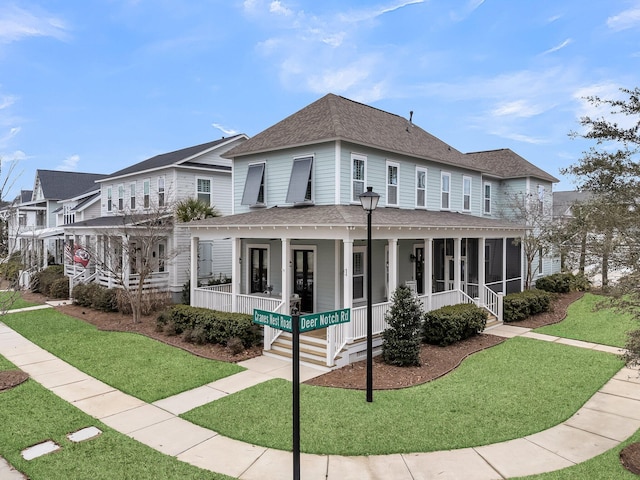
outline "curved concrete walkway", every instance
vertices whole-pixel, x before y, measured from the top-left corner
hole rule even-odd
[[[266,356],[240,363],[249,370],[178,395],[148,404],[87,375],[29,341],[0,322],[0,353],[49,390],[110,427],[155,449],[201,468],[246,480],[280,480],[292,477],[292,453],[253,445],[230,439],[181,419],[177,415],[194,407],[275,377],[290,378],[290,364]],[[557,470],[585,461],[616,446],[640,428],[640,378],[637,370],[622,368],[615,376],[566,422],[544,431],[518,439],[486,446],[439,452],[350,457],[334,455],[301,454],[301,476],[306,479],[331,480],[366,480],[373,479],[418,480],[434,478],[446,479],[487,480],[511,478]],[[500,326],[490,329],[489,333],[506,337],[521,336],[619,354],[620,349],[537,334],[520,327]],[[314,375],[313,371],[304,370],[303,377],[308,378]]]

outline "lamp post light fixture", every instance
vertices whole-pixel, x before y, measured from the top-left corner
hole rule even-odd
[[[366,192],[359,195],[359,199],[363,208],[367,213],[367,336],[366,341],[367,355],[366,388],[366,402],[373,402],[373,352],[372,331],[373,327],[372,316],[372,264],[371,245],[372,241],[371,236],[371,214],[376,209],[380,195],[372,191],[372,187],[368,186]]]

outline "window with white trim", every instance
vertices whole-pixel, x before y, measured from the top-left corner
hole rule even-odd
[[[416,170],[416,207],[426,208],[426,191],[427,173],[427,169],[417,167]]]
[[[130,185],[130,208],[131,210],[135,210],[136,206],[136,182],[132,182]]]
[[[365,191],[366,175],[366,157],[361,155],[352,154],[351,159],[352,198],[351,199],[352,202],[359,202],[359,196]]]
[[[107,189],[107,211],[110,212],[113,210],[113,205],[112,190],[112,186],[108,186]]]
[[[122,211],[123,209],[124,211],[124,184],[119,184],[118,187],[118,210]]]
[[[263,161],[262,163],[252,164],[248,166],[248,168],[241,204],[251,206],[259,206],[265,204],[265,169],[266,165]]]
[[[164,242],[160,242],[157,246],[158,246],[158,272],[165,272],[166,270],[166,246]]]
[[[158,195],[158,206],[162,208],[165,204],[165,178],[164,176],[160,176],[157,181]]]
[[[143,183],[143,205],[146,210],[150,207],[150,181],[149,179],[145,179]]]
[[[544,211],[545,191],[545,187],[542,185],[537,185],[537,189],[538,207],[540,212],[543,213]]]
[[[366,254],[365,247],[354,247],[353,254],[353,289],[352,293],[354,302],[366,299],[365,286],[365,276],[366,272],[365,265]]]
[[[63,210],[63,224],[67,225],[75,222],[75,213],[72,206],[68,205],[64,205]]]
[[[196,186],[197,191],[196,194],[198,200],[204,203],[208,206],[212,205],[211,204],[211,179],[197,178],[196,182],[197,188]]]
[[[386,185],[387,192],[386,199],[386,206],[398,206],[399,188],[399,164],[394,162],[390,162],[386,161],[386,168],[387,172],[386,179],[387,184]]]
[[[288,190],[286,200],[287,203],[300,204],[298,203],[312,202],[312,176],[313,156],[305,156],[307,157],[295,158],[293,162]]]
[[[468,176],[463,176],[463,211],[471,211],[471,200],[472,182],[472,178]]]
[[[485,181],[484,186],[483,211],[484,214],[491,214],[491,183]]]
[[[441,209],[450,209],[450,198],[451,178],[451,174],[447,172],[441,172]]]

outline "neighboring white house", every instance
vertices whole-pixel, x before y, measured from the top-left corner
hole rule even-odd
[[[196,287],[196,264],[192,261],[192,305],[248,313],[257,308],[289,314],[290,300],[299,301],[303,314],[351,308],[352,322],[330,327],[313,338],[305,336],[306,350],[315,350],[317,354],[303,353],[304,360],[331,368],[358,360],[365,355],[366,283],[371,280],[375,334],[384,330],[390,295],[398,285],[406,284],[413,288],[427,310],[462,302],[476,302],[501,320],[501,295],[522,290],[524,262],[517,240],[527,226],[504,220],[509,208],[507,193],[533,194],[551,210],[552,184],[558,180],[508,149],[464,154],[420,128],[408,119],[330,93],[226,153],[233,161],[233,215],[191,222],[192,258],[197,254],[199,243],[231,238],[233,247],[232,284],[227,287]],[[358,198],[369,186],[381,197],[377,208],[372,214],[372,252],[367,251],[367,216]],[[264,350],[275,353],[288,350],[287,335],[265,326]],[[372,271],[367,271],[367,253],[372,256]],[[551,273],[551,264],[542,272]]]
[[[189,231],[173,221],[173,209],[178,201],[188,198],[196,198],[204,201],[222,215],[232,213],[231,192],[231,161],[221,156],[230,149],[239,145],[248,138],[241,134],[155,156],[99,179],[96,190],[83,196],[73,197],[64,202],[61,215],[65,218],[64,231],[68,254],[65,264],[65,271],[72,279],[72,283],[94,281],[106,286],[119,286],[119,280],[113,276],[113,269],[104,267],[115,262],[125,271],[128,287],[136,284],[139,262],[150,262],[153,266],[153,272],[145,287],[171,292],[177,300],[185,283],[190,280]],[[199,258],[199,280],[204,282],[213,277],[231,275],[231,245],[228,239],[217,239],[203,244],[196,254]],[[134,246],[145,233],[144,222],[145,215],[149,218],[156,218],[160,215],[166,216],[166,231],[154,243],[150,258],[125,258],[128,250],[121,247],[123,241]],[[81,248],[86,254],[77,259],[72,253]],[[90,252],[92,258],[87,261],[86,252]]]

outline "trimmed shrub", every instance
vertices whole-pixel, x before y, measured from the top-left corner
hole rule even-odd
[[[6,262],[0,263],[0,274],[4,280],[9,281],[12,286],[16,286],[18,283],[18,279],[20,270],[24,269],[21,259],[21,254],[19,251],[11,254]]]
[[[457,304],[459,305],[446,306],[439,309],[428,312],[424,315],[423,332],[423,341],[430,344],[442,346],[446,346],[473,336],[481,332],[485,329],[488,317],[488,313],[483,309],[473,304]]]
[[[69,299],[69,277],[63,276],[64,277],[55,280],[51,283],[49,291],[50,291],[50,296],[57,299]]]
[[[104,287],[96,283],[90,283],[88,284],[81,284],[74,286],[72,293],[73,297],[74,303],[78,305],[95,309],[107,312],[112,312],[117,311],[117,301],[116,297],[117,293],[117,289]]]
[[[50,295],[50,290],[52,283],[61,278],[67,278],[64,274],[64,266],[60,265],[52,265],[34,274],[31,278],[30,288],[33,293],[40,293],[44,295]]]
[[[262,331],[260,327],[253,323],[253,316],[244,314],[224,312],[178,304],[160,313],[156,322],[156,328],[170,335],[182,335],[185,340],[197,343],[208,343],[226,345],[230,339],[235,337],[239,338],[245,348],[260,344],[262,340]]]
[[[504,322],[514,322],[523,320],[538,313],[549,311],[553,297],[552,293],[543,290],[533,289],[511,294],[505,296],[503,302],[503,318]]]
[[[584,275],[575,275],[572,273],[568,273],[557,273],[540,278],[536,282],[536,288],[542,290],[553,293],[567,293],[571,291],[586,291],[590,289],[591,283]]]
[[[383,331],[382,358],[385,363],[398,366],[420,366],[420,327],[423,313],[421,303],[406,286],[399,286],[392,295],[392,304],[384,319],[390,327]]]

